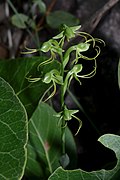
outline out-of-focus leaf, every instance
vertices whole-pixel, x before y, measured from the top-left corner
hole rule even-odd
[[[55,28],[56,29],[60,27],[61,25],[66,24],[68,26],[75,26],[79,24],[80,23],[79,20],[80,19],[78,19],[73,15],[67,12],[63,11],[58,10],[60,11],[51,12],[47,17],[47,23],[51,28]]]
[[[115,167],[111,170],[106,170],[104,169],[96,171],[91,172],[87,172],[80,169],[72,170],[65,170],[60,167],[49,177],[49,180],[63,180],[67,179],[71,180],[75,179],[73,180],[119,180],[120,178],[120,145],[120,136],[109,134],[105,134],[99,138],[99,141],[106,147],[114,151],[116,155],[117,159],[117,163]]]
[[[28,135],[27,128],[27,123],[28,125],[27,119],[26,112],[23,106],[18,98],[15,94],[13,89],[12,88],[6,81],[1,78],[0,79],[0,180],[8,180],[6,179],[17,180],[22,178],[25,167],[27,155],[26,153],[27,133]]]
[[[16,95],[17,94],[24,105],[26,109],[29,116],[31,116],[31,115],[37,106],[38,102],[46,90],[49,88],[50,84],[46,84],[41,81],[35,82],[30,83],[26,77],[28,77],[32,75],[34,77],[39,77],[40,75],[45,73],[49,71],[54,68],[58,69],[59,71],[59,64],[57,61],[53,61],[53,62],[46,65],[40,67],[38,72],[38,65],[46,59],[45,57],[32,57],[30,58],[21,58],[6,60],[0,60],[0,76],[4,78],[7,81],[7,83],[8,81],[15,91]]]
[[[18,13],[14,15],[11,17],[11,20],[12,24],[19,28],[24,29],[28,27],[28,26],[33,28],[34,30],[35,26],[35,22],[30,18],[26,15],[21,13]]]
[[[36,4],[39,8],[41,13],[45,13],[46,11],[46,7],[45,3],[41,0],[33,0],[34,4],[35,2]]]
[[[29,123],[29,134],[28,155],[28,159],[26,169],[26,174],[34,179],[39,176],[39,179],[47,179],[50,174],[58,167],[60,166],[60,165],[59,161],[62,154],[61,153],[61,129],[58,123],[58,119],[57,114],[49,105],[44,103],[40,103],[35,111],[32,116]],[[69,168],[75,168],[76,166],[76,148],[74,140],[72,135],[68,128],[66,130],[66,150],[68,155],[70,159],[70,163],[68,167]],[[34,173],[33,170],[33,165],[34,167]],[[39,168],[39,173],[38,171]]]

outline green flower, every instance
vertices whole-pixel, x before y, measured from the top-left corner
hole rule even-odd
[[[78,31],[81,27],[81,25],[72,27],[68,27],[68,26],[64,24],[62,28],[62,32],[58,34],[58,35],[53,37],[53,39],[60,39],[64,37],[67,37],[65,38],[69,41],[71,38],[75,37]]]
[[[50,95],[45,101],[46,101],[52,97],[53,97],[56,92],[56,84],[58,84],[62,85],[63,83],[63,77],[61,76],[60,75],[59,71],[55,69],[51,70],[50,72],[46,73],[42,80],[44,83],[48,84],[52,82],[52,84],[51,89],[53,86],[53,91]]]
[[[57,117],[61,118],[59,120],[59,124],[63,118],[66,122],[65,126],[61,128],[65,128],[67,126],[67,122],[73,119],[74,117],[79,123],[79,127],[76,133],[74,134],[77,135],[79,131],[82,126],[82,122],[78,117],[73,114],[75,114],[80,111],[78,110],[71,110],[66,107],[66,106],[65,104],[64,109],[62,112],[58,113]]]

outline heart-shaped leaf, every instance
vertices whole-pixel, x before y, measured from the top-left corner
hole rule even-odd
[[[25,167],[27,154],[26,153],[27,133],[27,119],[26,112],[23,106],[20,101],[15,94],[11,86],[5,81],[1,78],[0,79],[0,180],[8,180],[6,179],[16,180],[21,179]]]
[[[56,170],[55,171],[49,178],[49,180],[63,180],[67,179],[71,180],[75,179],[73,180],[119,180],[120,178],[120,145],[120,136],[109,134],[105,134],[99,138],[99,141],[106,147],[113,150],[116,154],[117,160],[118,158],[117,165],[111,170],[106,170],[104,169],[96,171],[91,172],[87,172],[80,169],[72,170],[65,170],[61,167],[60,167]]]

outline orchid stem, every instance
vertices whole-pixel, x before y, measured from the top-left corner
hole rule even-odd
[[[63,113],[62,119],[61,122],[62,120],[61,127],[61,133],[62,147],[62,154],[65,154],[65,122],[64,115]],[[64,104],[65,106],[64,99],[64,84],[62,84],[61,87],[61,111],[64,113]],[[63,59],[63,55],[61,55],[61,75],[63,78],[64,80],[64,70]]]

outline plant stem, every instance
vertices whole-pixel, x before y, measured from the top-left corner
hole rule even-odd
[[[20,22],[22,22],[21,16],[19,14],[17,10],[11,1],[12,0],[7,0],[7,1],[9,5],[13,11],[17,16]],[[31,31],[27,28],[26,29],[26,30],[35,43],[37,46],[38,47],[39,47],[36,41],[36,40],[33,35]]]
[[[62,120],[61,127],[61,133],[62,147],[62,154],[65,154],[65,126],[64,111],[64,104],[65,106],[64,99],[64,84],[62,84],[61,87],[61,110],[63,113],[62,119],[61,122]],[[63,59],[63,55],[61,55],[61,75],[63,78],[64,80],[64,72]]]

